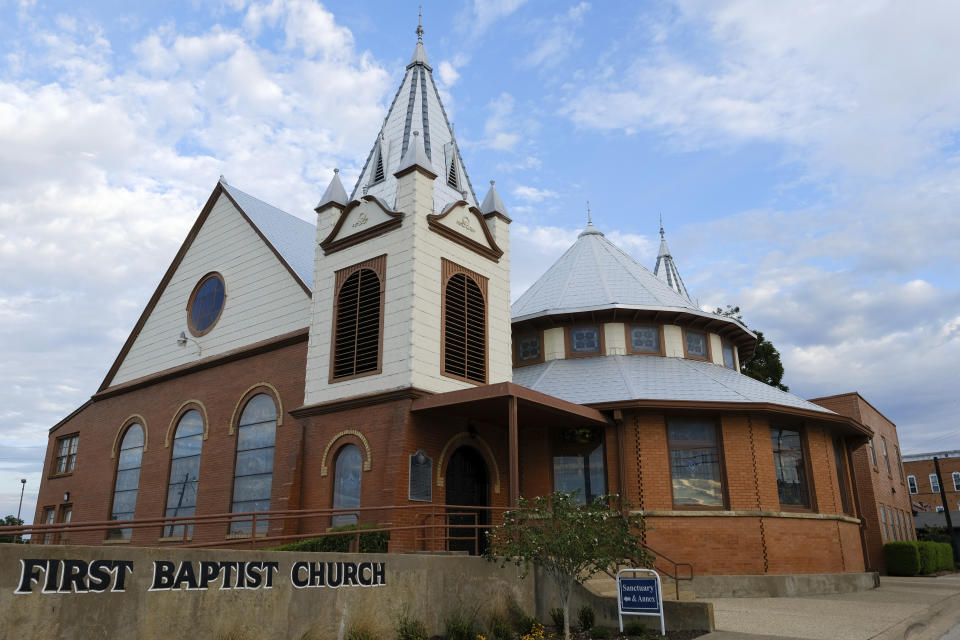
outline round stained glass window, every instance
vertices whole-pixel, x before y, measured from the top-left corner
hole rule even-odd
[[[190,331],[194,336],[201,336],[209,332],[216,323],[223,309],[225,298],[225,286],[222,276],[218,273],[211,273],[202,278],[191,295],[187,310],[188,316],[188,323]]]

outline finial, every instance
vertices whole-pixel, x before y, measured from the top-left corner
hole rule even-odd
[[[419,11],[418,26],[416,32],[418,38],[418,42],[422,42],[422,38],[424,31],[422,25],[422,5],[419,6]]]
[[[495,183],[495,180],[491,179],[490,182],[491,187],[493,187]]]
[[[334,173],[337,174],[339,173],[339,168],[334,168]]]
[[[587,201],[587,205],[588,223],[590,225],[592,225],[592,219],[589,201]]]
[[[225,184],[227,184],[227,181],[223,174],[222,173],[219,177],[219,182]]]
[[[664,232],[662,216],[662,212],[661,212],[659,218],[660,216],[660,231],[661,239],[664,239]]]

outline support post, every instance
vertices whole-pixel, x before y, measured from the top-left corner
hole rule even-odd
[[[519,479],[518,426],[517,397],[512,395],[508,398],[509,462],[510,507],[515,508],[519,505]]]

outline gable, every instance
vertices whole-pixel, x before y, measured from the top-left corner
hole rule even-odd
[[[461,200],[450,205],[441,213],[427,216],[429,228],[433,231],[483,256],[496,262],[503,255],[503,251],[498,247],[483,216],[478,209]]]
[[[309,291],[280,254],[253,225],[222,186],[218,185],[100,389],[140,378],[294,331],[309,326]],[[203,335],[191,335],[187,318],[189,301],[198,281],[211,272],[219,273],[223,278],[225,293],[222,311],[213,326]],[[185,345],[177,344],[182,331],[188,338]]]
[[[330,254],[399,227],[402,223],[403,214],[389,209],[377,198],[373,196],[367,195],[358,200],[351,201],[341,213],[329,236],[319,243],[325,254]]]

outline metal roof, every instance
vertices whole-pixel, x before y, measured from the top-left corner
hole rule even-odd
[[[702,311],[685,296],[681,295],[612,243],[593,224],[588,224],[575,243],[525,292],[513,303],[511,310],[514,321],[537,315],[554,315],[609,308],[645,308],[691,312],[701,315],[714,315]]]
[[[283,211],[223,182],[224,188],[246,215],[289,265],[306,286],[312,290],[314,270],[314,254],[316,239],[316,227],[312,224]]]
[[[434,184],[434,210],[438,212],[443,204],[463,200],[475,207],[478,203],[455,140],[453,129],[449,122],[432,76],[432,68],[429,64],[422,40],[423,28],[418,26],[418,40],[402,81],[388,111],[382,127],[366,160],[362,171],[350,195],[351,200],[370,193],[387,203],[391,209],[395,208],[397,181],[394,175],[400,168],[410,146],[413,133],[418,132],[426,159],[424,166],[437,175]],[[459,188],[451,187],[448,183],[452,163]],[[382,162],[382,171],[377,170]]]
[[[593,404],[641,400],[690,401],[732,403],[767,403],[819,412],[830,415],[834,412],[763,383],[738,372],[712,363],[672,357],[625,355],[586,358],[558,359],[539,364],[515,368],[513,374],[513,383],[578,404]]]

